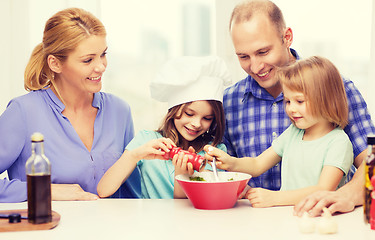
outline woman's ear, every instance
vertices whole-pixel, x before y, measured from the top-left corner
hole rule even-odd
[[[54,56],[53,55],[49,55],[47,58],[47,62],[49,67],[53,72],[57,73],[61,73],[62,69],[62,65],[59,59],[58,59]]]

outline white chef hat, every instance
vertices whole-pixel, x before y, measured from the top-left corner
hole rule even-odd
[[[154,99],[163,102],[168,102],[168,109],[187,102],[202,100],[216,100],[222,102],[224,87],[230,84],[231,82],[228,70],[224,61],[220,58],[216,56],[199,57],[185,56],[170,60],[164,65],[150,85],[151,95]]]

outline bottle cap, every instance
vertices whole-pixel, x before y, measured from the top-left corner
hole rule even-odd
[[[12,213],[14,214],[10,214],[9,217],[9,223],[17,223],[21,222],[21,215],[18,213]]]
[[[368,135],[367,138],[367,144],[370,145],[375,145],[375,135]]]
[[[32,134],[31,139],[33,142],[40,142],[44,140],[44,136],[40,133],[38,132],[36,132]]]

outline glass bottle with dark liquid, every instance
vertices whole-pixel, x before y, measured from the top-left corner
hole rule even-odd
[[[374,191],[374,187],[371,181],[375,175],[375,136],[369,136],[367,137],[368,149],[368,153],[367,157],[365,161],[365,201],[363,206],[364,212],[364,217],[365,223],[371,223],[373,229],[374,226],[375,228],[375,221],[374,216],[371,216],[371,211],[375,211],[374,209],[370,209],[375,207],[374,199],[372,197],[372,192]]]
[[[42,134],[38,133],[34,133],[31,138],[32,142],[32,155],[27,161],[25,166],[26,170],[27,180],[28,213],[28,221],[35,224],[47,223],[52,221],[51,198],[51,169],[50,162],[44,154],[44,138]]]

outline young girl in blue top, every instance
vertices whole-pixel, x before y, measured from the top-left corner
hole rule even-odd
[[[99,182],[97,190],[100,197],[107,197],[114,193],[128,177],[135,167],[139,166],[141,173],[142,198],[182,198],[186,197],[182,189],[175,179],[176,175],[194,172],[192,164],[187,162],[188,158],[183,154],[175,155],[171,161],[165,160],[163,155],[176,145],[184,150],[195,151],[204,156],[203,147],[208,143],[226,152],[225,146],[221,143],[224,132],[225,122],[222,101],[224,85],[230,82],[224,61],[211,55],[210,57],[182,57],[171,60],[165,65],[151,84],[151,96],[157,100],[168,103],[168,112],[161,126],[155,131],[140,131],[127,146],[125,151],[119,160],[107,171]]]
[[[205,147],[207,159],[211,160],[214,155],[217,159],[218,167],[225,170],[246,172],[254,176],[258,176],[277,164],[282,160],[281,173],[282,182],[280,191],[273,191],[261,188],[251,188],[246,195],[253,207],[266,207],[280,205],[294,205],[309,194],[318,190],[334,190],[339,186],[343,185],[345,177],[353,162],[353,151],[351,142],[343,130],[348,121],[348,107],[342,79],[336,67],[327,59],[320,57],[312,57],[305,60],[300,60],[287,67],[281,69],[278,74],[283,90],[286,112],[293,123],[278,138],[273,141],[272,146],[257,157],[234,158],[222,151],[210,146]]]

